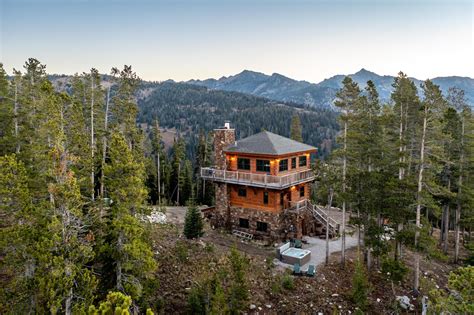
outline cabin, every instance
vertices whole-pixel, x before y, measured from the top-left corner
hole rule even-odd
[[[233,231],[241,231],[261,239],[276,239],[300,238],[304,235],[313,235],[321,224],[309,201],[311,191],[311,183],[315,178],[310,164],[311,158],[317,151],[315,147],[266,131],[261,132],[240,140],[235,141],[235,132],[227,122],[223,128],[214,129],[214,167],[201,168],[201,178],[215,182],[215,207],[207,216],[214,227],[225,227]],[[312,211],[306,211],[309,206]]]

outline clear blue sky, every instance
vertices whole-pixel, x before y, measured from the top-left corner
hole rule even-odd
[[[380,74],[395,74],[400,70],[420,79],[449,75],[474,76],[474,1],[430,1],[426,0],[382,1],[335,0],[329,1],[271,0],[177,0],[159,1],[129,0],[0,0],[0,60],[9,72],[13,67],[20,69],[27,57],[36,57],[47,65],[48,72],[69,74],[85,71],[94,67],[105,73],[113,66],[131,64],[140,77],[149,80],[187,80],[193,78],[202,79],[234,74],[246,69],[269,73],[277,72],[296,79],[318,82],[333,75],[353,73],[363,67]]]

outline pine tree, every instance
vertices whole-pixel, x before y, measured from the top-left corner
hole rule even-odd
[[[151,276],[156,267],[152,252],[144,237],[144,228],[135,215],[142,213],[142,206],[147,194],[144,184],[145,171],[143,163],[136,161],[133,153],[130,149],[125,138],[120,133],[114,133],[111,138],[110,147],[110,163],[106,165],[105,170],[106,185],[112,202],[109,219],[110,220],[109,233],[106,237],[110,245],[108,251],[115,264],[115,276],[114,283],[117,290],[125,292],[135,298],[140,296],[142,287],[141,282]]]
[[[342,159],[342,190],[341,194],[342,200],[342,205],[341,250],[341,265],[345,266],[345,235],[346,205],[348,197],[347,190],[347,182],[348,142],[349,122],[354,109],[360,101],[360,90],[357,84],[349,77],[345,77],[343,81],[343,86],[336,95],[337,99],[335,103],[336,106],[341,109],[342,113],[340,116],[340,120],[343,126],[343,132],[341,137],[342,147],[339,153]]]
[[[203,234],[203,220],[200,211],[192,201],[188,208],[185,218],[184,231],[184,235],[189,239],[200,238]]]
[[[182,170],[184,162],[185,156],[185,144],[183,139],[179,138],[173,145],[173,152],[171,176],[170,185],[171,192],[170,197],[171,199],[176,201],[176,204],[180,204],[180,196],[181,190],[183,183],[183,172]]]
[[[421,105],[422,115],[422,125],[420,133],[420,142],[417,181],[416,210],[416,218],[415,222],[416,226],[414,244],[416,249],[419,245],[421,222],[421,213],[422,207],[426,208],[428,215],[428,210],[437,211],[437,206],[433,201],[432,196],[427,188],[432,192],[440,191],[438,185],[433,181],[433,177],[439,169],[439,162],[443,156],[443,151],[439,140],[443,139],[441,123],[446,104],[439,87],[434,84],[428,79],[422,86],[425,97]],[[419,285],[419,264],[420,256],[418,252],[415,256],[415,267],[414,290],[417,293]],[[430,155],[426,155],[429,148]]]
[[[294,115],[292,118],[291,123],[290,138],[297,141],[302,142],[303,142],[302,134],[302,130],[300,118],[298,115]]]
[[[396,211],[388,211],[389,217],[397,223],[397,235],[402,233],[403,228],[407,221],[411,212],[411,205],[414,201],[411,200],[409,196],[414,190],[411,177],[413,175],[414,165],[413,161],[416,154],[417,136],[419,121],[419,113],[420,101],[417,94],[417,89],[414,83],[401,71],[393,84],[394,91],[392,93],[391,98],[394,102],[393,110],[394,112],[387,121],[387,125],[396,124],[391,127],[398,132],[398,138],[392,138],[389,143],[397,143],[398,147],[398,183],[394,182],[389,184],[391,188],[388,192],[389,197],[394,201],[390,205],[400,204]],[[396,257],[401,256],[402,250],[402,245],[397,236],[397,248],[395,253]]]
[[[0,63],[0,136],[0,155],[6,155],[15,152],[16,135],[15,134],[15,122],[16,118],[14,110],[14,99],[10,95],[10,86],[8,81],[7,74],[4,69],[2,63]]]

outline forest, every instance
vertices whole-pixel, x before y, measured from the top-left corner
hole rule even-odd
[[[0,65],[0,284],[0,314],[110,314],[120,312],[136,314],[167,313],[172,308],[179,313],[202,314],[238,314],[246,311],[253,292],[249,278],[258,272],[250,268],[251,260],[234,248],[221,258],[208,258],[215,250],[211,240],[202,250],[200,243],[177,243],[171,253],[166,252],[166,241],[157,247],[157,234],[181,239],[182,233],[169,226],[155,228],[141,218],[155,208],[171,205],[189,205],[189,219],[183,233],[195,239],[202,236],[201,218],[196,213],[196,205],[213,204],[213,187],[198,178],[199,167],[212,165],[212,129],[229,120],[234,124],[240,138],[264,129],[323,147],[324,160],[315,161],[314,170],[317,175],[315,201],[325,206],[334,195],[333,204],[353,216],[351,224],[357,227],[362,255],[355,266],[350,304],[360,312],[370,312],[370,273],[378,269],[388,275],[387,283],[393,286],[404,278],[412,280],[413,293],[430,295],[430,306],[435,312],[474,313],[472,301],[473,267],[461,267],[474,262],[471,234],[474,221],[474,118],[461,89],[452,88],[446,98],[429,79],[422,84],[423,96],[419,95],[415,84],[403,72],[396,77],[390,104],[382,104],[371,81],[363,91],[348,76],[337,94],[338,112],[311,109],[297,104],[282,104],[239,93],[206,90],[202,87],[173,83],[143,83],[130,65],[112,69],[106,85],[97,69],[71,77],[66,88],[58,89],[48,77],[45,65],[31,57],[21,69],[10,74]],[[426,259],[445,261],[458,268],[450,275],[449,290],[421,288],[420,262]],[[199,260],[188,258],[188,252],[197,247],[196,254],[204,259],[194,281],[185,288],[185,298],[171,301],[163,297],[168,288],[178,285],[180,281],[163,281],[160,269],[184,275],[187,266]],[[178,134],[170,151],[165,148],[160,132],[163,128],[177,128]],[[293,287],[293,278],[281,277],[284,288],[278,287],[268,295],[275,297]],[[344,248],[345,230],[343,226],[340,265],[350,271]],[[414,254],[413,275],[409,274],[404,258],[408,252]],[[179,271],[159,259],[163,256],[173,259]],[[145,84],[153,85],[149,96],[139,92],[150,87]],[[394,242],[385,241],[388,226]],[[273,275],[270,262],[263,268]],[[460,254],[470,250],[468,258]]]

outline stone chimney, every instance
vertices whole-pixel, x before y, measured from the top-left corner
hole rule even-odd
[[[214,143],[215,165],[216,169],[225,170],[227,165],[226,158],[224,151],[224,148],[230,145],[235,143],[235,130],[230,128],[230,123],[225,121],[224,127],[214,129]]]

